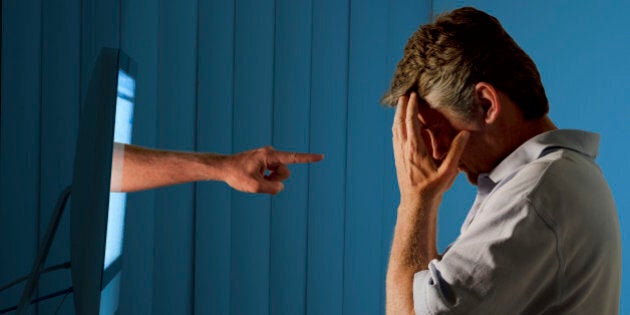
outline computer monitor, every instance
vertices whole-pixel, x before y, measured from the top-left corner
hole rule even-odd
[[[76,150],[72,188],[71,231],[71,271],[76,314],[114,314],[118,308],[118,302],[120,287],[126,194],[122,193],[110,193],[111,179],[111,171],[113,167],[122,169],[122,165],[113,165],[112,160],[114,143],[130,143],[132,126],[135,89],[135,63],[119,49],[103,48],[100,53],[91,76],[80,119]],[[122,158],[114,159],[122,164]]]

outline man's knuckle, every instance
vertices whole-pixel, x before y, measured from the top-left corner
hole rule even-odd
[[[272,152],[273,151],[273,147],[271,146],[264,146],[266,147],[262,147],[259,151],[265,154],[268,154]]]

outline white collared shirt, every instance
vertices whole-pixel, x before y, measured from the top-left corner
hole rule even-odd
[[[599,142],[599,135],[577,130],[555,130],[538,135],[522,144],[489,173],[478,177],[478,195],[462,227],[460,236],[448,249],[440,260],[431,260],[428,269],[415,274],[413,289],[415,314],[618,314],[621,278],[621,243],[618,217],[611,192],[599,168],[595,163]]]

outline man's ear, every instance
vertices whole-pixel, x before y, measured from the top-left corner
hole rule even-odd
[[[491,84],[485,82],[481,82],[476,84],[475,89],[475,93],[477,100],[481,106],[484,122],[487,124],[491,124],[495,122],[498,116],[501,111],[502,104],[498,92]]]

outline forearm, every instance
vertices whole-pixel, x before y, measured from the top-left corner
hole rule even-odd
[[[398,210],[398,217],[395,228],[386,281],[387,288],[386,299],[387,314],[413,314],[413,277],[416,272],[426,269],[430,261],[438,257],[436,242],[436,226],[438,201],[409,206],[402,203]]]
[[[184,183],[205,180],[222,180],[221,165],[226,156],[216,154],[158,150],[129,145],[125,145],[122,151],[122,145],[115,145],[112,171],[111,190],[127,192],[143,190]]]

